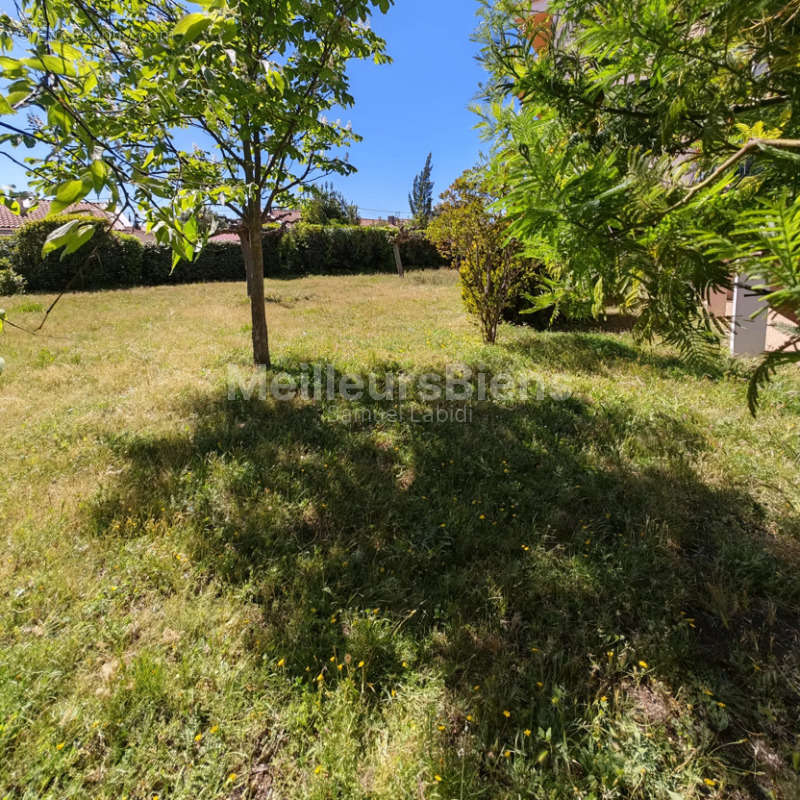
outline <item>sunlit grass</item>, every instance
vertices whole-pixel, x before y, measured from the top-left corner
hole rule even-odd
[[[408,419],[349,425],[343,400],[314,404],[226,400],[227,365],[249,362],[248,304],[241,285],[211,284],[65,296],[39,336],[7,328],[0,343],[7,366],[0,382],[4,424],[0,492],[0,797],[27,798],[469,798],[655,798],[800,796],[798,487],[800,380],[791,371],[778,375],[757,421],[747,416],[743,368],[719,377],[698,376],[665,351],[638,349],[626,334],[537,332],[505,327],[496,348],[486,347],[463,311],[451,272],[266,282],[275,368],[296,372],[301,363],[330,362],[338,372],[443,370],[449,362],[538,377],[548,391],[539,399],[475,405],[470,424],[424,424]],[[11,320],[34,328],[51,297],[4,299]]]

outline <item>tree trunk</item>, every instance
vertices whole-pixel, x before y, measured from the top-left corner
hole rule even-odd
[[[251,306],[253,356],[255,364],[270,367],[270,359],[265,305],[264,282],[263,247],[260,216],[256,208],[255,214],[249,214],[242,242],[242,246]]]
[[[404,278],[404,269],[401,256],[400,250],[398,244],[394,242],[393,246],[393,250],[395,261],[396,266],[399,277]]]

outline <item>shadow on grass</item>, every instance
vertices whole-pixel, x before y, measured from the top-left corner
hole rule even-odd
[[[254,652],[270,659],[288,652],[287,670],[312,691],[318,675],[330,686],[342,677],[330,660],[361,659],[376,701],[402,688],[411,668],[444,676],[453,709],[441,737],[447,765],[457,765],[466,727],[476,745],[468,770],[474,791],[497,783],[517,792],[532,784],[508,772],[498,754],[530,732],[548,752],[551,775],[598,771],[585,729],[607,696],[675,738],[676,720],[658,686],[692,700],[694,735],[708,750],[754,732],[771,740],[783,761],[798,730],[796,712],[799,580],[773,549],[758,505],[743,491],[708,486],[697,476],[696,461],[710,444],[690,420],[636,417],[625,405],[599,408],[579,399],[474,406],[469,423],[412,421],[413,404],[382,407],[406,418],[347,419],[345,406],[229,400],[222,396],[199,396],[185,410],[197,421],[192,431],[167,437],[123,436],[111,442],[128,466],[101,490],[91,512],[98,533],[141,531],[147,519],[163,518],[185,534],[195,564],[225,581],[249,584],[264,617],[250,639]],[[595,359],[599,341],[571,335],[551,345]],[[730,746],[717,756],[738,769],[753,768],[752,750]],[[602,340],[618,359],[640,358],[634,349]],[[552,744],[569,741],[568,753]]]
[[[569,372],[592,374],[606,373],[609,368],[623,364],[637,363],[669,373],[715,378],[722,377],[724,370],[722,364],[701,366],[691,364],[677,356],[666,356],[635,345],[620,338],[613,338],[597,330],[571,330],[565,331],[531,332],[503,345],[511,351],[522,354],[534,364],[554,366]]]

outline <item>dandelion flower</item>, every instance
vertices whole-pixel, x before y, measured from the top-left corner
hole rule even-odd
[[[214,725],[209,729],[209,733],[212,734],[218,733],[219,727],[218,725]]]
[[[445,726],[440,724],[439,726],[438,724],[438,730],[441,731],[445,731]]]
[[[644,669],[648,669],[648,664],[646,661],[642,660],[641,659],[638,663],[640,667]]]
[[[358,668],[363,668],[365,665],[365,663],[362,659],[358,664]]]
[[[530,737],[532,733],[533,732],[529,729],[525,729],[524,731],[524,735],[527,737]]]
[[[510,718],[511,714],[512,713],[508,710],[504,710],[503,712],[503,716],[506,718]]]
[[[281,658],[277,663],[277,666],[280,668],[285,666],[285,658]]]
[[[202,733],[198,733],[194,738],[195,742],[199,742],[203,739],[203,735]]]
[[[504,753],[504,757],[506,758],[510,758],[511,754],[511,751],[509,750],[505,750]]]
[[[441,782],[442,781],[442,777],[440,775],[436,774],[433,779],[437,782]]]
[[[60,751],[60,750],[64,749],[65,745],[65,742],[61,742],[56,745],[56,749]]]
[[[709,778],[705,778],[704,781],[705,785],[712,787],[716,786],[717,782],[714,780]]]
[[[228,779],[229,782],[233,782],[238,778],[237,773],[233,772],[229,774]]]

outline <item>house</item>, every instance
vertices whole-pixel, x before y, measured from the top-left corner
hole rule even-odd
[[[0,236],[7,236],[13,234],[26,223],[43,219],[50,214],[50,201],[43,200],[30,210],[24,209],[19,216],[4,206],[0,206]],[[81,202],[68,207],[63,214],[83,214],[105,219],[113,223],[113,229],[122,232],[130,232],[134,229],[126,215],[117,215],[105,210],[104,205],[99,203]]]
[[[789,311],[781,312],[768,307],[763,298],[763,293],[754,290],[755,282],[750,280],[746,275],[736,274],[733,289],[709,293],[706,305],[710,313],[727,324],[729,328],[729,348],[732,356],[754,356],[779,349],[794,337],[786,331],[800,325],[798,318]]]

